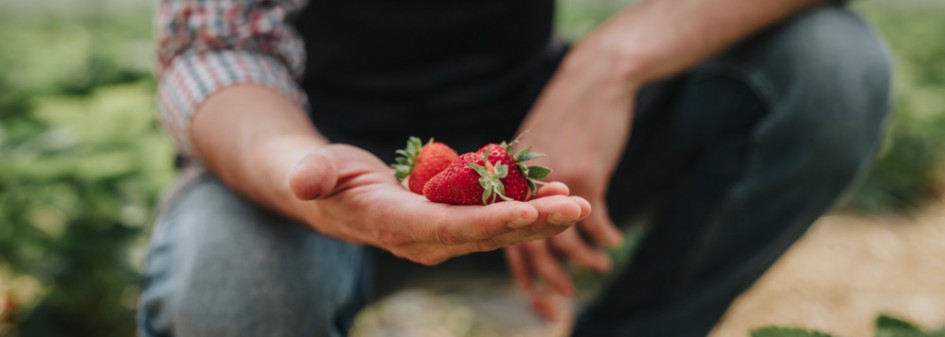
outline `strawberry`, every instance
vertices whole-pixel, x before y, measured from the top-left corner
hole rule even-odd
[[[422,194],[424,185],[433,177],[448,166],[458,157],[457,153],[448,146],[440,142],[436,142],[431,138],[426,144],[422,144],[419,138],[415,137],[410,137],[407,142],[406,149],[396,151],[401,157],[396,158],[395,164],[390,165],[396,170],[395,176],[399,182],[409,177],[408,184],[409,189],[415,193]]]
[[[500,144],[488,144],[479,149],[476,153],[482,153],[486,151],[490,151],[489,157],[491,161],[502,158],[503,163],[512,167],[508,181],[502,180],[508,190],[510,185],[519,186],[519,177],[523,177],[529,193],[532,194],[537,190],[537,185],[542,184],[538,179],[546,177],[551,171],[547,168],[539,166],[527,166],[523,162],[545,156],[540,153],[532,152],[530,146],[514,154],[514,156],[510,155],[513,151],[518,142],[519,134],[511,143],[503,142]]]
[[[483,162],[481,155],[474,153],[467,153],[460,156],[455,160],[445,169],[428,181],[423,190],[423,195],[427,197],[430,201],[444,203],[459,205],[476,205],[485,203],[484,190],[480,182],[480,175],[472,168],[466,165],[471,164],[478,165]]]
[[[478,154],[483,155],[483,153],[490,163],[497,166],[500,164],[509,167],[508,174],[504,177],[500,177],[500,181],[504,189],[504,195],[511,199],[522,201],[527,197],[530,191],[528,180],[518,167],[512,155],[509,154],[507,148],[498,144],[488,144],[477,151]]]
[[[500,144],[488,144],[474,153],[468,153],[460,156],[444,170],[432,178],[423,189],[423,193],[430,201],[460,205],[490,204],[501,200],[516,200],[523,201],[537,189],[538,179],[545,177],[551,171],[545,168],[534,166],[529,167],[521,163],[527,160],[536,158],[542,155],[530,151],[530,147],[512,156],[512,145],[504,142]]]

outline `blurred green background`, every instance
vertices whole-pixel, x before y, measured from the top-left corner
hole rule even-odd
[[[145,242],[160,192],[174,179],[173,146],[155,120],[152,42],[152,4],[121,0],[58,0],[39,2],[0,2],[0,336],[130,336],[134,334],[134,311]],[[885,143],[874,167],[843,203],[842,212],[912,213],[943,192],[945,139],[945,2],[930,0],[867,0],[854,4],[885,36],[896,58],[895,111]],[[560,2],[559,26],[569,38],[579,38],[626,1],[602,0],[569,0]]]

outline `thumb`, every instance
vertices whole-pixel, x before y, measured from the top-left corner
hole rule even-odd
[[[303,157],[290,175],[289,184],[294,195],[301,200],[313,200],[329,195],[336,186],[338,177],[336,169],[330,160],[322,154],[316,152]]]
[[[591,203],[593,210],[589,216],[579,226],[584,232],[590,235],[596,243],[602,245],[610,247],[614,247],[618,246],[622,243],[623,239],[621,231],[615,225],[610,217],[606,203],[603,198],[599,198],[594,199]]]

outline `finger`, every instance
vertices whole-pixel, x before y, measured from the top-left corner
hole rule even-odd
[[[583,198],[555,195],[533,200],[523,204],[534,206],[527,212],[521,212],[516,222],[502,222],[507,219],[499,216],[492,220],[488,220],[486,209],[493,211],[509,208],[515,209],[523,203],[517,202],[505,202],[484,206],[448,206],[457,211],[447,212],[446,217],[435,225],[434,233],[430,234],[436,242],[448,245],[458,245],[456,254],[460,255],[475,251],[489,251],[512,245],[546,238],[562,232],[580,220],[585,207],[590,208],[589,204]],[[476,212],[472,214],[460,213],[471,209]]]
[[[487,247],[494,245],[502,246],[527,242],[544,239],[558,234],[570,228],[575,224],[574,217],[577,213],[577,222],[585,218],[590,212],[590,204],[582,198],[576,197],[550,196],[550,197],[541,198],[546,200],[532,200],[531,202],[539,209],[540,215],[538,221],[515,231],[495,237],[490,239],[491,242],[480,243],[480,246]],[[564,221],[560,218],[556,219],[552,214],[556,212],[563,213]],[[550,217],[554,222],[548,222]]]
[[[418,210],[401,215],[406,216],[401,223],[411,226],[420,225],[417,241],[424,242],[438,243],[448,245],[458,245],[485,240],[510,232],[520,227],[534,223],[538,220],[539,212],[535,206],[525,202],[505,202],[497,203],[486,206],[456,206],[422,202],[415,205]],[[423,219],[432,219],[424,222]],[[502,248],[497,246],[491,249]]]
[[[569,195],[570,191],[569,187],[563,183],[559,182],[550,182],[541,187],[536,193],[535,196],[537,198],[545,197],[553,195]]]
[[[542,293],[537,293],[532,296],[532,300],[531,305],[533,311],[534,311],[547,320],[554,322],[559,320],[558,311],[550,297],[552,294]]]
[[[557,322],[563,319],[566,319],[569,311],[568,306],[569,299],[545,290],[543,291],[537,291],[532,294],[532,309],[547,320],[554,322]]]
[[[588,203],[583,198],[574,196],[553,195],[547,197],[534,199],[529,201],[539,212],[539,222],[547,222],[548,224],[562,226],[569,226],[581,220],[584,206],[583,204]]]
[[[560,263],[552,254],[546,242],[542,241],[537,241],[524,244],[526,250],[531,264],[538,276],[548,284],[551,289],[565,296],[571,297],[573,291],[572,283],[569,276]]]
[[[581,211],[580,219],[583,220],[589,217],[592,212],[593,207],[591,203],[586,200],[582,198],[578,200],[576,200],[579,204]]]
[[[519,288],[526,291],[530,290],[533,281],[531,276],[531,272],[526,259],[524,249],[520,246],[510,246],[505,249],[505,256],[509,266],[509,269]]]
[[[320,153],[312,153],[301,159],[290,176],[289,184],[293,193],[298,199],[305,200],[312,200],[329,195],[336,186],[338,178],[337,172],[330,160]]]
[[[597,271],[606,272],[611,269],[611,262],[609,257],[605,254],[587,244],[579,235],[575,227],[548,239],[552,247],[579,266]]]
[[[580,225],[581,230],[590,235],[593,240],[598,244],[605,246],[612,247],[618,246],[622,243],[623,239],[621,231],[616,227],[610,218],[608,213],[606,203],[600,198],[594,204],[595,209]]]

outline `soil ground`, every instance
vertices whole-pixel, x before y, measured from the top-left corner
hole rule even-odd
[[[849,337],[873,336],[872,323],[878,313],[887,313],[910,320],[927,328],[945,326],[945,201],[913,218],[873,218],[844,215],[832,215],[823,218],[747,292],[736,301],[715,331],[712,337],[743,336],[749,329],[767,324],[803,326]]]

